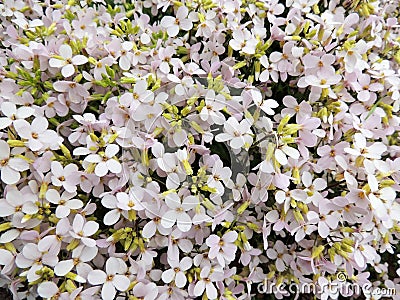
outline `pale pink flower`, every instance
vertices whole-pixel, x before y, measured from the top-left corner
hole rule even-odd
[[[281,113],[284,115],[288,114],[289,115],[296,115],[296,119],[304,119],[308,117],[312,114],[312,108],[310,104],[305,101],[302,101],[299,105],[296,99],[292,96],[285,96],[283,99],[283,104],[287,107],[283,109]]]
[[[9,126],[14,123],[14,121],[21,119],[25,119],[29,117],[34,114],[34,109],[30,107],[22,106],[17,109],[16,105],[12,102],[3,102],[1,105],[1,112],[6,116],[0,118],[0,129],[3,129]]]
[[[306,55],[302,57],[302,59],[305,69],[306,74],[310,74],[313,72],[319,72],[323,73],[325,72],[329,72],[332,70],[332,66],[334,63],[336,59],[334,55],[330,54],[325,54],[321,56],[321,57],[310,54],[306,54]]]
[[[43,268],[43,264],[48,266],[53,267],[57,264],[59,260],[57,256],[59,252],[55,252],[54,249],[50,248],[45,249],[45,251],[39,251],[37,244],[31,243],[27,243],[23,248],[21,252],[17,255],[16,259],[16,263],[17,267],[27,269],[25,268],[29,268],[27,275],[28,282],[32,282],[40,279],[40,275],[36,272]]]
[[[330,86],[333,85],[338,84],[342,78],[342,76],[338,74],[336,74],[333,68],[329,68],[329,69],[321,71],[318,72],[317,75],[311,74],[313,75],[308,75],[303,78],[300,78],[298,85],[300,87],[305,87],[309,85],[316,87],[328,89],[330,89]]]
[[[135,83],[133,91],[133,96],[134,100],[141,102],[146,103],[152,102],[154,99],[154,93],[150,90],[148,90],[148,86],[146,81],[144,80],[140,80]]]
[[[242,51],[247,54],[254,54],[258,41],[252,36],[251,32],[246,29],[238,29],[233,32],[233,39],[230,40],[229,44],[232,48],[233,49],[237,51]]]
[[[88,237],[96,233],[99,228],[99,224],[94,221],[87,221],[87,223],[85,219],[82,215],[78,214],[76,214],[72,226],[72,230],[69,231],[69,232],[73,238],[81,240],[86,246],[91,247],[95,247],[97,242],[93,239]]]
[[[362,58],[362,55],[367,52],[369,48],[366,41],[362,39],[360,39],[354,46],[349,49],[345,50],[343,50],[340,54],[344,59],[345,66],[345,70],[350,73],[354,72],[355,70],[360,71],[361,71],[369,67],[368,63]]]
[[[348,147],[344,149],[345,152],[355,156],[357,157],[360,156],[364,157],[368,159],[380,159],[382,154],[387,150],[387,148],[384,144],[380,142],[376,142],[367,147],[367,144],[366,139],[364,135],[360,133],[355,133],[354,138],[353,148]]]
[[[289,253],[288,255],[287,246],[280,240],[279,240],[274,244],[273,248],[271,248],[267,249],[267,256],[271,259],[275,260],[275,265],[277,269],[278,272],[282,272],[285,271],[286,267],[290,265],[291,260],[293,259],[291,255]]]
[[[223,276],[223,273],[215,269],[212,271],[210,267],[207,266],[203,268],[202,269],[200,273],[200,277],[195,286],[193,292],[196,297],[202,296],[205,290],[208,298],[209,299],[214,300],[212,299],[217,299],[218,295],[218,292],[213,282],[217,281],[222,280]]]
[[[171,233],[171,229],[170,228],[166,228],[161,225],[161,217],[169,210],[167,206],[161,204],[161,202],[157,201],[156,203],[152,203],[151,205],[146,206],[145,213],[147,217],[151,219],[151,220],[146,223],[143,228],[142,235],[145,238],[150,238],[152,237],[156,234],[157,230],[160,234],[165,236]]]
[[[188,17],[189,11],[187,7],[185,6],[180,6],[177,11],[176,16],[177,17],[169,16],[164,16],[161,21],[161,26],[166,29],[168,34],[170,37],[174,37],[178,35],[180,29],[182,29],[186,31],[189,31],[193,26],[192,22]]]
[[[77,199],[72,199],[77,195],[76,192],[72,193],[67,192],[69,191],[64,191],[60,197],[60,195],[58,191],[54,189],[49,189],[46,193],[46,198],[49,202],[57,205],[56,212],[56,217],[61,219],[66,217],[70,215],[71,210],[75,210],[79,209],[83,207],[83,203],[82,201]]]
[[[118,203],[115,195],[107,194],[102,198],[101,202],[103,206],[109,209],[113,209],[105,213],[103,221],[105,225],[112,225],[118,222],[121,216],[121,209],[117,206]]]
[[[161,218],[161,225],[166,228],[170,228],[176,223],[178,228],[182,231],[185,232],[189,231],[192,226],[192,218],[186,212],[190,210],[197,206],[199,202],[198,198],[194,196],[185,196],[182,201],[181,198],[177,193],[170,193],[165,198],[165,202],[170,209],[170,210],[165,213]]]
[[[57,68],[61,68],[61,72],[65,79],[66,78],[72,76],[75,72],[75,66],[82,65],[88,62],[88,58],[85,56],[81,55],[77,55],[73,56],[72,48],[68,45],[64,44],[60,46],[59,50],[60,58],[51,58],[49,61],[49,66]]]
[[[348,75],[348,80],[352,82],[350,84],[357,93],[357,99],[363,102],[369,101],[369,100],[374,98],[375,92],[381,92],[384,88],[382,84],[377,82],[372,82],[371,84],[371,77],[367,74],[357,74],[353,73]]]
[[[237,249],[237,247],[234,243],[238,237],[238,233],[235,231],[230,231],[226,233],[221,237],[214,234],[209,236],[206,240],[206,243],[210,248],[208,255],[208,257],[212,259],[216,258],[219,264],[223,267],[228,263],[234,260]]]
[[[68,242],[73,239],[72,238],[69,233],[71,226],[69,222],[68,218],[64,218],[60,220],[59,220],[56,226],[55,235],[47,235],[41,239],[38,243],[38,250],[42,252],[47,251],[47,249],[51,249],[52,252],[59,253],[63,241]]]
[[[269,80],[270,74],[271,76],[276,83],[278,79],[278,75],[277,71],[274,77],[273,75],[269,73],[274,71],[270,67],[270,63],[269,65],[268,57],[265,55],[263,55],[260,59],[261,66],[262,65],[265,69],[259,74],[260,75],[256,74],[256,79],[258,79],[262,82],[266,82]]]
[[[13,253],[5,249],[0,249],[0,265],[2,265],[3,266],[1,270],[1,275],[7,275],[11,273],[15,268],[15,257],[16,253]]]
[[[19,181],[21,177],[20,172],[28,169],[29,165],[27,161],[21,158],[10,157],[11,153],[10,147],[5,140],[0,140],[0,160],[1,180],[6,184],[15,184]]]
[[[201,120],[206,121],[210,124],[217,124],[221,125],[225,122],[225,118],[221,111],[226,105],[225,101],[226,101],[224,96],[220,94],[216,95],[214,90],[209,90],[206,95],[205,100],[205,105],[202,110],[201,110],[199,115]]]
[[[230,146],[234,149],[239,149],[243,147],[248,148],[250,147],[253,141],[251,128],[251,124],[247,119],[243,119],[240,123],[234,117],[230,117],[224,124],[224,133],[219,133],[215,138],[217,142],[223,142],[228,141]]]
[[[121,258],[111,257],[106,261],[105,272],[97,269],[92,271],[88,274],[88,280],[90,284],[97,285],[102,285],[102,292],[101,290],[102,299],[107,300],[111,300],[115,298],[117,291],[126,291],[130,285],[130,281],[128,277],[124,275],[128,269],[124,261]]]
[[[212,37],[212,33],[214,32],[216,28],[216,24],[214,20],[216,16],[216,12],[211,10],[209,10],[205,12],[204,21],[199,22],[199,24],[197,28],[196,37],[202,36],[206,38],[208,38]]]
[[[185,257],[179,262],[173,260],[169,261],[169,265],[171,266],[171,269],[168,269],[162,273],[162,279],[165,283],[169,283],[173,281],[174,281],[176,286],[180,288],[182,288],[186,285],[187,281],[187,280],[186,276],[184,272],[188,270],[192,265],[192,259],[189,257]]]
[[[144,195],[144,191],[142,188],[138,187],[130,190],[128,194],[124,192],[118,192],[116,195],[117,203],[117,207],[122,210],[128,212],[132,210],[137,210],[135,211],[143,210],[144,208],[141,204]]]
[[[294,42],[286,42],[283,47],[282,52],[275,51],[271,53],[269,59],[272,67],[280,72],[280,76],[282,81],[286,81],[288,74],[293,73],[294,69],[294,63],[297,59],[298,55],[295,51],[296,47]]]
[[[23,213],[28,215],[32,215],[38,212],[38,207],[33,201],[36,199],[26,199],[23,193],[15,188],[10,188],[6,193],[4,198],[0,199],[0,216],[3,217],[11,216],[17,213]]]
[[[94,78],[96,80],[101,80],[104,78],[101,76],[107,76],[107,73],[106,66],[110,66],[113,65],[114,61],[112,57],[105,57],[100,60],[96,62],[93,72]]]
[[[67,192],[72,193],[76,192],[76,186],[79,182],[80,176],[80,172],[78,171],[78,167],[74,164],[68,164],[64,169],[60,162],[54,160],[51,164],[51,170],[53,175],[51,178],[53,186],[64,187]]]
[[[275,197],[276,201],[280,204],[284,204],[284,209],[285,213],[289,210],[290,206],[290,203],[292,198],[296,200],[296,201],[300,201],[304,203],[308,203],[310,201],[306,192],[306,191],[299,189],[292,189],[294,190],[289,190],[285,192],[286,191],[279,190],[276,192]]]
[[[157,299],[158,295],[158,291],[157,286],[154,282],[143,283],[145,282],[140,282],[136,284],[132,290],[132,293],[136,296],[141,298],[144,300],[153,300]]]
[[[87,262],[93,261],[98,252],[98,247],[87,247],[84,245],[80,245],[72,251],[72,258],[58,262],[56,266],[54,267],[54,271],[57,276],[64,276],[70,272],[75,266],[77,272],[80,277],[74,280],[85,283],[86,279],[92,268]]]
[[[119,152],[119,146],[115,144],[110,144],[106,146],[104,153],[96,154],[91,154],[86,157],[85,160],[88,163],[92,163],[97,164],[94,171],[97,176],[102,177],[106,175],[109,172],[116,174],[120,173],[122,171],[122,167],[119,161],[113,157]]]
[[[58,98],[60,102],[64,101],[64,103],[68,102],[72,102],[70,105],[72,109],[76,106],[71,105],[74,104],[79,104],[80,107],[84,101],[85,102],[89,96],[89,93],[85,87],[85,86],[80,84],[73,81],[56,81],[58,82],[54,82],[53,86],[55,90],[62,93],[66,93],[68,100],[64,98],[60,98],[61,94]]]

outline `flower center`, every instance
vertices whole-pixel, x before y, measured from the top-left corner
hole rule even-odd
[[[106,279],[108,281],[112,281],[114,277],[114,275],[108,275]]]

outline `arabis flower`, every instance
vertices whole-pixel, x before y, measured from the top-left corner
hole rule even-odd
[[[88,62],[88,58],[85,56],[81,55],[77,55],[73,56],[72,48],[68,45],[64,44],[60,46],[59,51],[60,57],[58,58],[51,58],[49,61],[49,66],[57,68],[61,68],[61,72],[65,79],[66,78],[72,76],[75,72],[75,66],[82,65]]]
[[[88,274],[88,280],[91,284],[96,285],[102,285],[101,295],[103,300],[111,300],[115,298],[117,291],[126,291],[130,285],[130,281],[128,277],[124,275],[127,271],[127,267],[124,261],[121,258],[111,257],[107,260],[105,268],[105,272],[97,269],[92,271]]]
[[[206,240],[206,244],[210,247],[208,257],[212,259],[216,258],[219,264],[224,267],[228,263],[234,260],[237,248],[237,247],[234,243],[238,237],[238,233],[234,231],[230,231],[226,233],[221,237],[214,234],[209,236]]]
[[[170,37],[174,37],[178,35],[180,29],[182,29],[186,31],[189,31],[193,26],[192,22],[191,20],[187,18],[189,12],[188,8],[184,6],[180,6],[176,14],[176,17],[170,16],[164,16],[161,21],[161,26],[166,29],[168,34]]]
[[[224,133],[219,133],[215,138],[217,142],[223,142],[228,141],[229,145],[234,149],[239,149],[243,147],[248,148],[251,146],[253,139],[251,135],[252,134],[250,122],[246,119],[244,119],[239,123],[234,117],[230,117],[224,124]]]

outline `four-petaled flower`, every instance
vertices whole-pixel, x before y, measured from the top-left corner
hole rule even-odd
[[[64,44],[60,46],[59,51],[60,56],[59,57],[51,58],[49,61],[49,65],[52,67],[57,68],[61,68],[61,72],[65,79],[66,78],[72,76],[75,72],[75,66],[86,64],[88,62],[88,58],[86,56],[82,55],[77,55],[73,56],[72,48],[68,45]]]

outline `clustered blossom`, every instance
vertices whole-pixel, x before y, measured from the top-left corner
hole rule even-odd
[[[0,212],[0,286],[9,290],[15,299],[242,299],[262,296],[257,286],[267,280],[270,285],[313,284],[317,287],[346,282],[361,289],[323,289],[314,295],[319,299],[356,298],[376,299],[380,298],[362,287],[394,289],[389,297],[400,299],[400,129],[400,0],[307,0],[215,0],[181,1],[149,0],[139,1],[77,0],[5,0],[0,3],[0,168],[1,187]],[[297,298],[291,291],[279,288],[274,294],[277,299]]]

